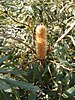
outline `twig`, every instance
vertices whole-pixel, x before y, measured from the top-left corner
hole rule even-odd
[[[23,44],[36,54],[36,51],[27,44],[23,42],[24,40],[20,38],[16,38],[11,36],[7,36],[7,34],[3,34],[1,33],[0,35],[4,36],[4,37],[13,39],[14,40],[18,41],[18,42]]]
[[[57,88],[57,83],[55,81],[53,77],[49,66],[48,65],[48,70],[51,77],[51,79]]]
[[[27,44],[23,42],[22,43],[22,39],[13,37],[7,37],[12,39],[17,41],[18,41],[18,42],[23,44],[36,54],[35,50],[32,48]]]
[[[9,15],[7,11],[5,11],[8,17],[10,17],[14,22],[22,24],[26,26],[30,27],[28,24],[20,22],[16,20],[12,17]]]
[[[55,42],[58,42],[62,39],[72,30],[75,25],[75,20],[74,23],[71,24],[71,27],[67,30],[65,30],[65,33]]]
[[[71,68],[71,69],[62,65],[63,64],[60,64],[55,61],[50,61],[53,63],[57,65],[58,65],[64,69],[69,70],[67,71],[75,72],[75,70]]]
[[[75,70],[73,69],[68,68],[62,65],[61,66],[61,67],[69,71],[74,72],[75,72]]]

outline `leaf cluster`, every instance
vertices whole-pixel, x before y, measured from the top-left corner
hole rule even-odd
[[[75,4],[74,0],[1,0],[0,3],[0,100],[74,100],[75,98]],[[43,23],[47,28],[47,56],[45,60],[44,61],[44,69],[42,69],[42,65],[41,65],[39,60],[37,59],[36,50],[35,30],[37,25]],[[63,36],[59,42],[58,39],[62,36]],[[66,36],[64,34],[67,32]]]

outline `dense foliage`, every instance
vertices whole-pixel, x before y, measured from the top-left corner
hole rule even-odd
[[[75,1],[73,0],[0,0],[0,100],[74,100],[75,98]],[[35,36],[35,30],[37,25],[38,25],[43,23],[47,28],[47,56],[44,62],[44,69],[42,69],[42,66],[37,58],[35,50],[35,41],[36,43]]]

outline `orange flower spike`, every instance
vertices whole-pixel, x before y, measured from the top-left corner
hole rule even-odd
[[[46,58],[46,43],[47,45],[46,36],[47,38],[46,33],[46,27],[43,25],[38,25],[36,29],[36,53],[39,60],[42,60]]]

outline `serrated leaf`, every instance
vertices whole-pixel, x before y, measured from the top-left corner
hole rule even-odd
[[[21,87],[19,88],[24,89],[34,92],[41,92],[42,94],[42,90],[37,86],[32,85],[34,84],[23,82],[24,81],[20,81],[13,79],[3,79],[4,81],[13,87]]]
[[[27,73],[25,71],[21,70],[20,70],[17,68],[11,68],[7,67],[9,68],[0,68],[0,73],[3,74],[12,74],[19,77],[23,80],[27,82],[28,81],[24,78],[26,77],[22,77],[24,76],[22,75],[27,76]]]

